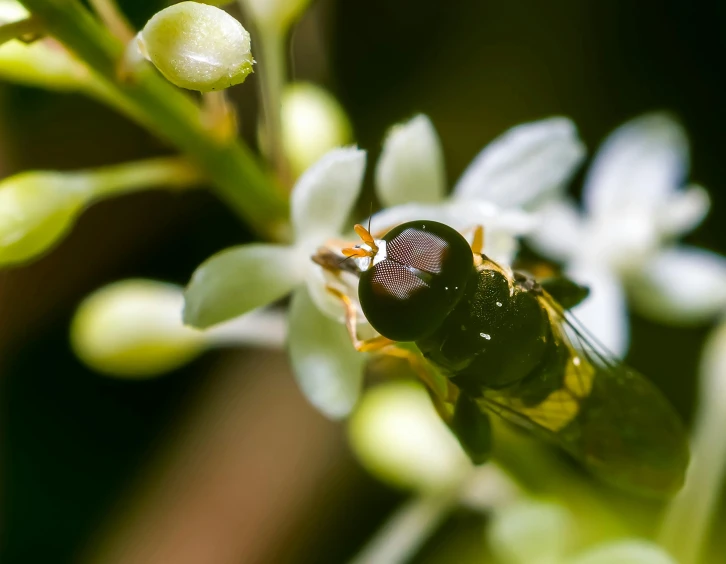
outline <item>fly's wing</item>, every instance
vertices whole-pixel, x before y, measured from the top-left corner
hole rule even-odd
[[[592,339],[573,317],[565,312],[545,293],[540,299],[551,318],[554,338],[560,352],[546,370],[557,372],[558,378],[548,394],[534,401],[526,395],[526,381],[516,387],[486,391],[478,401],[481,405],[509,421],[524,427],[556,443],[580,461],[601,479],[618,487],[644,495],[661,496],[674,493],[682,486],[689,457],[687,436],[678,415],[660,391],[644,377],[614,358]]]

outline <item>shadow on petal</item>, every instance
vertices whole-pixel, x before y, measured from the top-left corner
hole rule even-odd
[[[293,295],[289,316],[289,351],[294,372],[299,385],[303,393],[310,402],[326,416],[336,419],[347,416],[357,401],[360,393],[366,355],[355,350],[351,342],[344,325],[329,318],[319,311],[304,286],[297,289]]]

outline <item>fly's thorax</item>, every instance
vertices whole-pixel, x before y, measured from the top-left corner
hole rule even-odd
[[[371,258],[369,266],[360,276],[359,297],[362,309],[369,323],[382,335],[396,341],[414,341],[434,332],[463,296],[467,282],[474,271],[473,255],[470,246],[464,237],[452,228],[434,221],[415,221],[402,224],[388,232],[380,242],[378,252]]]
[[[484,389],[504,387],[521,381],[536,370],[546,357],[551,343],[550,317],[540,303],[535,291],[515,282],[509,274],[492,263],[486,262],[471,273],[464,296],[436,330],[425,338],[417,341],[417,345],[428,359],[446,372],[455,384],[474,396]]]

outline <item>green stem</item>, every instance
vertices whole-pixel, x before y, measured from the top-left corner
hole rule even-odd
[[[659,542],[682,564],[694,564],[699,561],[719,501],[726,468],[726,443],[722,433],[726,425],[726,354],[726,323],[723,323],[710,337],[704,350],[700,371],[700,397],[698,414],[693,433],[691,462],[684,487],[670,503],[665,514],[659,535]]]
[[[115,0],[89,0],[90,5],[112,34],[123,42],[127,43],[132,40],[135,34],[133,28],[119,8]]]
[[[287,187],[290,183],[290,175],[282,138],[282,122],[281,117],[282,93],[285,83],[285,37],[278,29],[271,26],[265,27],[258,27],[260,44],[259,53],[259,60],[260,92],[263,109],[262,115],[264,120],[263,124],[264,138],[263,146],[269,161],[272,162],[278,178],[282,185]]]
[[[70,174],[76,175],[90,190],[94,199],[101,198],[159,187],[174,189],[184,189],[199,184],[203,178],[198,169],[186,160],[178,157],[162,157],[104,167]]]
[[[173,143],[199,163],[219,195],[260,233],[275,240],[283,237],[287,215],[287,203],[271,184],[270,180],[246,146],[238,142],[219,143],[204,126],[199,108],[186,96],[146,65],[125,82],[119,81],[117,72],[124,53],[124,46],[95,20],[77,0],[22,0],[23,4],[41,21],[48,32],[72,51],[110,84],[124,102],[133,108],[132,116],[153,131]]]
[[[410,500],[397,510],[374,537],[354,559],[350,564],[376,564],[380,563],[395,564],[406,562],[413,556],[445,518],[457,505],[459,499],[455,491],[449,494],[421,496]]]
[[[32,35],[40,33],[44,30],[38,19],[32,16],[18,21],[0,25],[0,45],[14,39],[27,35]]]

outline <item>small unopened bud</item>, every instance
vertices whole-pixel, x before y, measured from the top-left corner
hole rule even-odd
[[[181,319],[183,303],[181,288],[173,285],[147,280],[126,280],[109,285],[93,293],[82,302],[73,319],[71,330],[71,343],[78,357],[93,369],[104,374],[141,378],[148,377],[170,371],[186,363],[200,353],[205,347],[203,333],[184,326]]]
[[[348,143],[351,139],[351,126],[343,109],[333,96],[324,90],[312,84],[300,83],[288,87],[283,94],[282,105],[282,126],[283,146],[290,163],[294,176],[298,176],[330,150]]]
[[[27,9],[15,0],[0,0],[0,25],[15,22],[26,18],[30,15]]]
[[[378,386],[365,395],[351,418],[349,430],[351,446],[363,465],[376,476],[397,486],[423,491],[440,491],[445,490],[460,482],[469,472],[472,466],[456,439],[436,413],[428,395],[419,385],[397,382]]]
[[[499,562],[515,564],[556,564],[564,561],[572,531],[572,517],[564,507],[556,504],[527,500],[523,500],[503,507],[495,512],[488,530],[489,543]]]
[[[278,32],[284,32],[297,18],[309,4],[310,0],[244,0],[245,5],[256,25],[261,28],[275,30]]]
[[[23,262],[45,251],[55,244],[67,231],[90,198],[90,192],[86,183],[76,175],[51,172],[25,172],[5,179],[0,182],[0,267]]]
[[[136,40],[142,55],[154,64],[167,80],[179,87],[204,92],[224,89],[243,82],[253,70],[250,35],[236,19],[221,9],[196,2],[184,1],[162,10],[153,16],[138,35]]]

